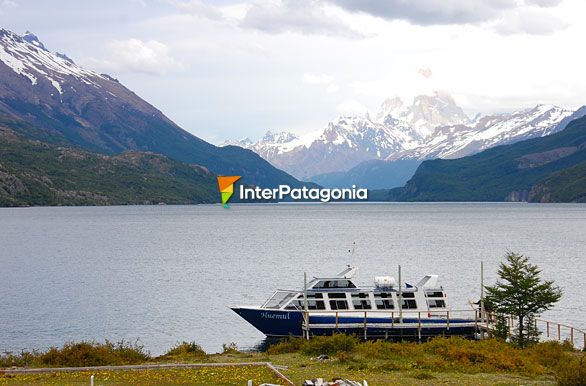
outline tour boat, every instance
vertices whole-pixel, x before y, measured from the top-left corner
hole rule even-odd
[[[438,285],[438,275],[427,275],[415,285],[398,283],[393,277],[385,276],[374,277],[374,286],[357,286],[353,279],[358,268],[348,265],[345,270],[332,277],[317,277],[305,284],[303,290],[278,290],[259,307],[232,307],[232,310],[268,337],[328,335],[339,333],[355,334],[365,338],[382,338],[421,339],[427,337],[441,335],[454,335],[474,337],[483,327],[478,310],[452,311],[448,308],[448,299],[443,287]]]

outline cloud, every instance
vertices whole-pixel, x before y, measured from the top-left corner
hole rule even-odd
[[[568,24],[563,21],[549,12],[540,8],[530,7],[532,8],[523,8],[512,11],[504,15],[494,27],[495,31],[503,35],[523,34],[536,35],[546,35],[551,34],[558,30],[568,27]]]
[[[348,100],[336,105],[336,109],[340,114],[345,115],[363,115],[368,112],[368,108],[361,103],[355,100]]]
[[[6,9],[12,8],[17,6],[17,4],[15,1],[11,0],[0,0],[0,15],[4,14]]]
[[[355,38],[364,37],[361,33],[352,29],[344,22],[339,18],[326,12],[322,1],[318,0],[263,0],[255,2],[251,5],[240,23],[240,27],[253,29],[262,31],[266,33],[275,34],[291,32],[305,34],[340,36]]]
[[[541,7],[553,7],[559,5],[564,0],[525,0],[525,4],[531,5],[535,5]]]
[[[493,23],[498,20],[502,21],[498,29],[499,33],[509,34],[513,33],[544,34],[550,33],[564,25],[559,19],[540,14],[540,8],[550,8],[559,5],[563,0],[430,0],[387,0],[383,1],[373,0],[325,0],[350,12],[366,14],[388,20],[405,20],[415,25],[445,25]]]
[[[183,64],[172,57],[169,53],[168,47],[164,44],[155,40],[143,41],[134,38],[126,40],[114,40],[106,44],[106,51],[109,53],[107,59],[99,60],[94,60],[97,66],[110,70],[141,73],[156,75],[183,68]]]
[[[504,10],[515,8],[518,3],[514,0],[388,0],[382,1],[374,0],[326,0],[350,12],[359,12],[389,20],[406,20],[413,24],[420,25],[435,25],[480,23],[492,19]]]
[[[310,85],[319,86],[323,86],[325,90],[329,93],[334,93],[339,91],[339,87],[336,83],[334,77],[324,74],[304,74],[302,78],[303,83]]]
[[[208,4],[201,0],[197,0],[179,1],[171,0],[172,4],[176,6],[180,11],[196,16],[209,19],[211,20],[220,21],[224,19],[223,13],[221,11],[218,7]]]

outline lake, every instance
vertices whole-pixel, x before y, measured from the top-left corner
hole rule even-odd
[[[220,205],[167,206],[0,208],[0,351],[17,351],[23,349],[43,349],[69,341],[85,339],[139,340],[153,354],[160,354],[180,341],[196,341],[208,352],[220,351],[223,343],[236,342],[240,348],[251,348],[263,341],[263,335],[227,308],[232,305],[259,305],[277,288],[302,288],[304,271],[310,276],[336,274],[350,262],[360,268],[357,282],[370,285],[375,275],[396,275],[398,265],[402,265],[403,279],[412,283],[429,273],[439,274],[453,309],[469,309],[468,300],[478,300],[480,289],[480,262],[485,261],[485,283],[494,284],[498,264],[508,250],[526,254],[543,269],[543,277],[553,280],[564,289],[564,298],[544,316],[584,328],[586,324],[584,277],[586,270],[586,204],[462,203],[358,203],[352,204],[282,204],[236,205],[224,210]],[[347,252],[353,241],[357,246],[353,257]]]

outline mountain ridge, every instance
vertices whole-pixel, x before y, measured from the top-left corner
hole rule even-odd
[[[564,130],[542,137],[529,139],[511,144],[494,147],[473,155],[457,159],[438,159],[424,161],[404,187],[391,190],[387,198],[393,201],[539,201],[547,202],[564,201],[571,197],[583,200],[586,195],[586,180],[579,175],[584,169],[586,158],[586,117],[581,117],[570,122]],[[555,186],[556,178],[568,184],[579,184],[562,194],[563,189]],[[551,191],[557,191],[556,195],[550,195]],[[571,175],[580,177],[572,180]]]
[[[376,171],[369,172],[366,168],[370,165],[380,171],[381,166],[393,170],[392,161],[403,160],[423,160],[437,158],[455,158],[476,153],[490,147],[542,136],[562,130],[569,121],[573,111],[556,106],[544,104],[514,112],[481,116],[471,120],[448,94],[436,91],[433,95],[415,97],[412,105],[407,106],[398,98],[386,99],[373,119],[370,114],[359,116],[341,116],[328,123],[325,128],[300,136],[287,132],[274,133],[270,131],[259,141],[254,142],[247,138],[241,141],[226,141],[225,143],[251,149],[276,166],[301,179],[325,183],[340,181],[334,187],[352,185],[350,170],[357,167],[361,168],[363,176],[372,175],[367,184],[374,185],[379,183],[381,175]],[[408,171],[394,168],[402,175]],[[390,161],[384,164],[372,160]],[[349,174],[344,179],[343,173]]]
[[[1,28],[0,33],[0,112],[4,115],[3,120],[17,129],[25,124],[28,129],[21,133],[32,138],[52,143],[62,143],[112,155],[127,151],[155,152],[185,163],[202,165],[215,174],[244,176],[242,182],[267,187],[274,187],[283,183],[299,187],[302,183],[285,172],[276,168],[252,151],[235,147],[217,147],[187,132],[173,122],[161,112],[112,77],[81,68],[65,55],[52,53],[31,33],[22,36]]]

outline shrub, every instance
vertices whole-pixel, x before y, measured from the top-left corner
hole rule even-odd
[[[115,343],[106,340],[104,344],[93,341],[71,342],[67,343],[61,348],[53,347],[44,352],[32,351],[24,351],[17,355],[8,355],[0,357],[0,367],[9,367],[13,366],[26,367],[75,367],[90,366],[113,365],[126,365],[143,363],[151,358],[148,352],[145,351],[143,346],[137,342],[133,343],[122,341]]]
[[[301,338],[289,337],[275,344],[272,344],[267,350],[267,354],[273,355],[299,352],[304,341],[305,340]]]
[[[70,367],[112,365],[125,365],[142,363],[150,359],[150,355],[144,351],[144,347],[137,342],[133,343],[122,341],[115,344],[107,340],[103,344],[92,341],[73,342],[67,343],[60,349],[53,347],[46,352],[40,355],[39,360],[42,365],[53,367]]]
[[[203,349],[199,345],[194,342],[188,342],[184,341],[176,345],[170,349],[167,353],[162,356],[164,357],[173,356],[188,357],[192,357],[200,359],[202,358],[206,358],[207,355]]]
[[[345,351],[339,351],[335,356],[336,359],[341,363],[346,363],[352,360],[352,358],[350,354],[349,354]]]
[[[309,355],[322,355],[320,354],[334,355],[340,352],[352,353],[358,345],[360,341],[356,337],[343,334],[335,334],[331,336],[319,336],[313,337],[309,340],[300,338],[290,337],[280,342],[269,347],[267,351],[270,355],[300,352]]]
[[[579,360],[575,358],[565,360],[559,364],[558,369],[556,373],[556,380],[560,386],[582,386],[586,384],[586,364],[585,357],[583,354]]]
[[[301,351],[308,355],[319,355],[323,354],[332,355],[342,351],[349,353],[354,351],[359,342],[358,337],[342,334],[335,334],[331,336],[318,336],[302,342]]]
[[[240,352],[238,350],[237,344],[235,342],[231,342],[227,344],[222,344],[223,350],[222,354],[229,354],[236,353]]]

